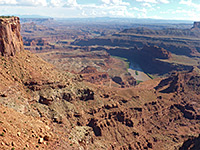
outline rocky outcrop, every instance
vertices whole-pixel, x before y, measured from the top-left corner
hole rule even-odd
[[[128,75],[125,74],[120,77],[121,76],[114,76],[112,79],[113,81],[121,86],[121,88],[131,87],[136,85],[137,83],[135,78],[128,74]]]
[[[170,93],[175,92],[179,93],[187,91],[193,92],[198,95],[200,94],[199,91],[200,77],[196,72],[192,70],[192,71],[185,73],[178,73],[174,72],[171,76],[167,78],[162,80],[155,89],[158,90],[163,93]]]
[[[79,74],[80,74],[84,77],[83,78],[85,81],[97,84],[101,84],[107,82],[111,81],[110,80],[110,78],[108,74],[109,73],[103,72],[98,72],[96,68],[91,66],[88,66],[84,68]]]
[[[185,73],[175,73],[169,77],[165,79],[162,80],[155,89],[162,93],[173,93],[180,94],[187,93],[187,94],[189,98],[189,94],[195,95],[198,97],[200,93],[199,92],[199,86],[200,82],[199,78],[200,78],[193,70],[193,72]],[[174,109],[175,108],[179,110],[183,115],[184,118],[192,120],[200,120],[199,105],[197,102],[187,101],[189,102],[184,101],[184,103],[180,104],[175,104],[170,107],[170,109]],[[173,101],[174,101],[174,99],[170,99]]]
[[[157,46],[151,46],[145,45],[141,51],[145,53],[146,53],[152,57],[157,58],[164,59],[168,59],[172,57],[171,54],[172,53],[163,48],[161,48]]]
[[[96,68],[91,66],[88,66],[84,68],[80,73],[81,74],[93,73],[97,73],[98,72]]]
[[[87,149],[87,145],[92,143],[93,141],[93,137],[92,139],[93,134],[92,132],[92,128],[87,126],[75,126],[77,127],[73,128],[70,134],[72,137],[72,141],[77,144],[79,145],[80,149]]]
[[[114,84],[118,84],[120,88],[121,87],[122,88],[135,86],[136,84],[136,80],[129,74],[123,74],[120,76],[115,76],[111,78],[107,72],[101,72],[97,71],[96,67],[88,66],[86,67],[80,72],[79,72],[85,81],[96,84],[102,85],[111,84],[112,81]]]
[[[45,46],[49,45],[49,44],[46,39],[42,38],[38,38],[28,39],[24,38],[25,42],[24,40],[24,45],[27,46]]]
[[[22,38],[20,34],[20,21],[18,17],[12,17],[10,18],[0,18],[0,51],[2,56],[14,56],[16,52],[22,51],[24,49],[23,44]]]
[[[193,29],[197,30],[200,30],[200,22],[194,22],[193,27],[190,29],[195,30]]]

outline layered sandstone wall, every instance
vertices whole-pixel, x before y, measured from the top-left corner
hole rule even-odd
[[[172,57],[171,52],[170,52],[163,48],[156,46],[151,46],[145,45],[142,50],[142,52],[146,53],[152,57],[157,58],[164,59],[168,59]]]
[[[22,51],[24,49],[23,42],[20,32],[20,19],[17,17],[12,17],[8,18],[0,18],[0,55],[5,56],[14,56],[16,52]]]

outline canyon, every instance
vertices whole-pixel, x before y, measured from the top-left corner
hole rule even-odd
[[[200,77],[198,65],[189,67],[184,64],[180,71],[175,70],[181,65],[174,67],[170,75],[160,77],[137,84],[135,79],[127,72],[127,62],[112,56],[107,50],[103,51],[98,51],[99,47],[82,47],[70,45],[55,45],[55,49],[45,48],[45,44],[42,50],[36,50],[35,46],[42,46],[37,44],[31,45],[28,50],[24,50],[21,41],[19,18],[15,17],[0,19],[1,28],[1,40],[9,46],[1,46],[0,65],[0,144],[0,149],[64,149],[84,150],[103,149],[107,149],[116,150],[120,149],[129,150],[158,149],[162,150],[171,149],[182,149],[190,147],[199,147],[200,119],[200,107],[199,94]],[[135,54],[139,58],[144,57],[147,63],[155,62],[155,67],[163,69],[156,63],[167,64],[174,59],[174,54],[169,50],[156,46],[151,46],[147,45],[140,48],[129,49],[124,52],[122,48],[117,52],[125,55],[127,51],[131,58]],[[110,47],[109,51],[116,52],[117,48]],[[70,70],[69,63],[76,61]],[[88,60],[91,59],[90,65],[82,60]],[[15,31],[11,26],[15,23]],[[3,22],[9,22],[9,24],[1,23]],[[113,68],[115,68],[109,71],[104,71]],[[78,65],[79,62],[84,65]],[[153,74],[157,69],[152,71]],[[51,41],[47,40],[51,45]],[[66,61],[61,63],[58,61]]]

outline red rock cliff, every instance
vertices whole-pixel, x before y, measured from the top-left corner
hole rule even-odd
[[[168,59],[172,57],[171,52],[170,52],[163,48],[161,48],[157,46],[151,46],[145,45],[142,50],[142,52],[146,53],[147,54],[152,57],[163,59]]]
[[[14,56],[16,52],[22,51],[24,48],[22,38],[20,32],[20,21],[18,17],[13,17],[9,18],[0,18],[0,55],[5,56]]]

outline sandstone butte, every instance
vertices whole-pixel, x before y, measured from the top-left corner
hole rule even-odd
[[[193,27],[190,29],[196,30],[200,30],[200,22],[194,22]]]
[[[135,87],[122,89],[105,87],[86,82],[78,75],[67,72],[58,71],[53,65],[47,63],[35,55],[27,51],[23,50],[23,45],[20,33],[20,27],[19,18],[15,17],[1,19],[0,35],[1,39],[0,52],[1,50],[0,61],[0,150],[18,149],[71,150],[141,150],[147,149],[149,150],[188,149],[199,149],[200,117],[200,107],[199,92],[200,76],[194,69],[189,72],[175,73],[169,77],[156,79],[142,83]]]

